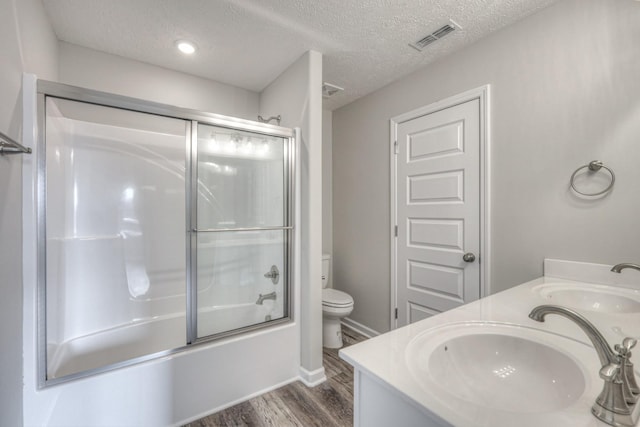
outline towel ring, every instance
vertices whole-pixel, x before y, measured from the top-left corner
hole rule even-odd
[[[609,191],[613,186],[615,182],[615,175],[613,171],[609,167],[605,166],[602,161],[594,160],[588,164],[580,167],[573,172],[570,179],[570,184],[572,189],[579,194],[590,197],[597,196],[601,195]],[[584,168],[588,168],[588,170],[592,172],[596,172],[603,168],[607,170],[611,176],[611,181],[609,185],[603,190],[599,192],[595,193],[587,193],[579,191],[576,187],[574,181],[576,174]]]

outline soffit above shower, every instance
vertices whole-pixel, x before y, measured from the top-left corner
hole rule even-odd
[[[259,92],[306,51],[312,49],[324,53],[323,79],[346,89],[323,102],[326,109],[335,109],[376,90],[454,51],[552,4],[558,0],[363,0],[346,2],[342,0],[146,0],[124,1],[84,0],[43,0],[55,33],[60,40]],[[419,52],[408,45],[445,25],[451,18],[463,28]],[[174,47],[175,40],[193,40],[199,48],[197,54],[185,58]]]

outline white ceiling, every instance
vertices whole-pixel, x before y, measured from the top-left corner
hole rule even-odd
[[[346,89],[325,102],[325,108],[333,110],[373,91],[441,57],[551,4],[558,0],[180,0],[43,0],[55,32],[60,40],[260,92],[306,50],[313,49],[324,53],[323,80]],[[451,18],[464,30],[455,32],[420,53],[407,45],[448,23]],[[173,47],[177,39],[190,39],[198,45],[198,54],[188,57],[181,54]]]

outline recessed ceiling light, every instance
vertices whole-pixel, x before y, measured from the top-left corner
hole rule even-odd
[[[176,41],[176,47],[183,53],[188,55],[193,54],[196,50],[196,46],[191,42],[184,40],[178,40],[180,41]]]

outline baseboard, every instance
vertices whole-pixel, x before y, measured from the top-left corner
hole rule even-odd
[[[368,338],[372,338],[381,334],[381,333],[374,330],[366,326],[347,317],[346,317],[341,320],[342,325],[346,326],[363,335]]]
[[[322,367],[313,371],[309,371],[302,367],[299,368],[300,376],[299,380],[308,387],[313,387],[318,385],[326,381],[325,369]]]
[[[243,402],[250,400],[256,397],[287,385],[296,381],[300,381],[308,387],[314,387],[326,381],[325,371],[324,367],[313,371],[309,371],[301,367],[299,376],[287,380],[266,388],[213,409],[173,424],[173,427],[181,426],[219,412]]]
[[[254,398],[261,395],[277,389],[299,380],[302,379],[299,377],[294,377],[287,380],[261,390],[218,407],[214,409],[203,412],[195,416],[186,419],[176,423],[171,426],[175,427],[183,426],[192,422],[216,413],[236,405]]]

